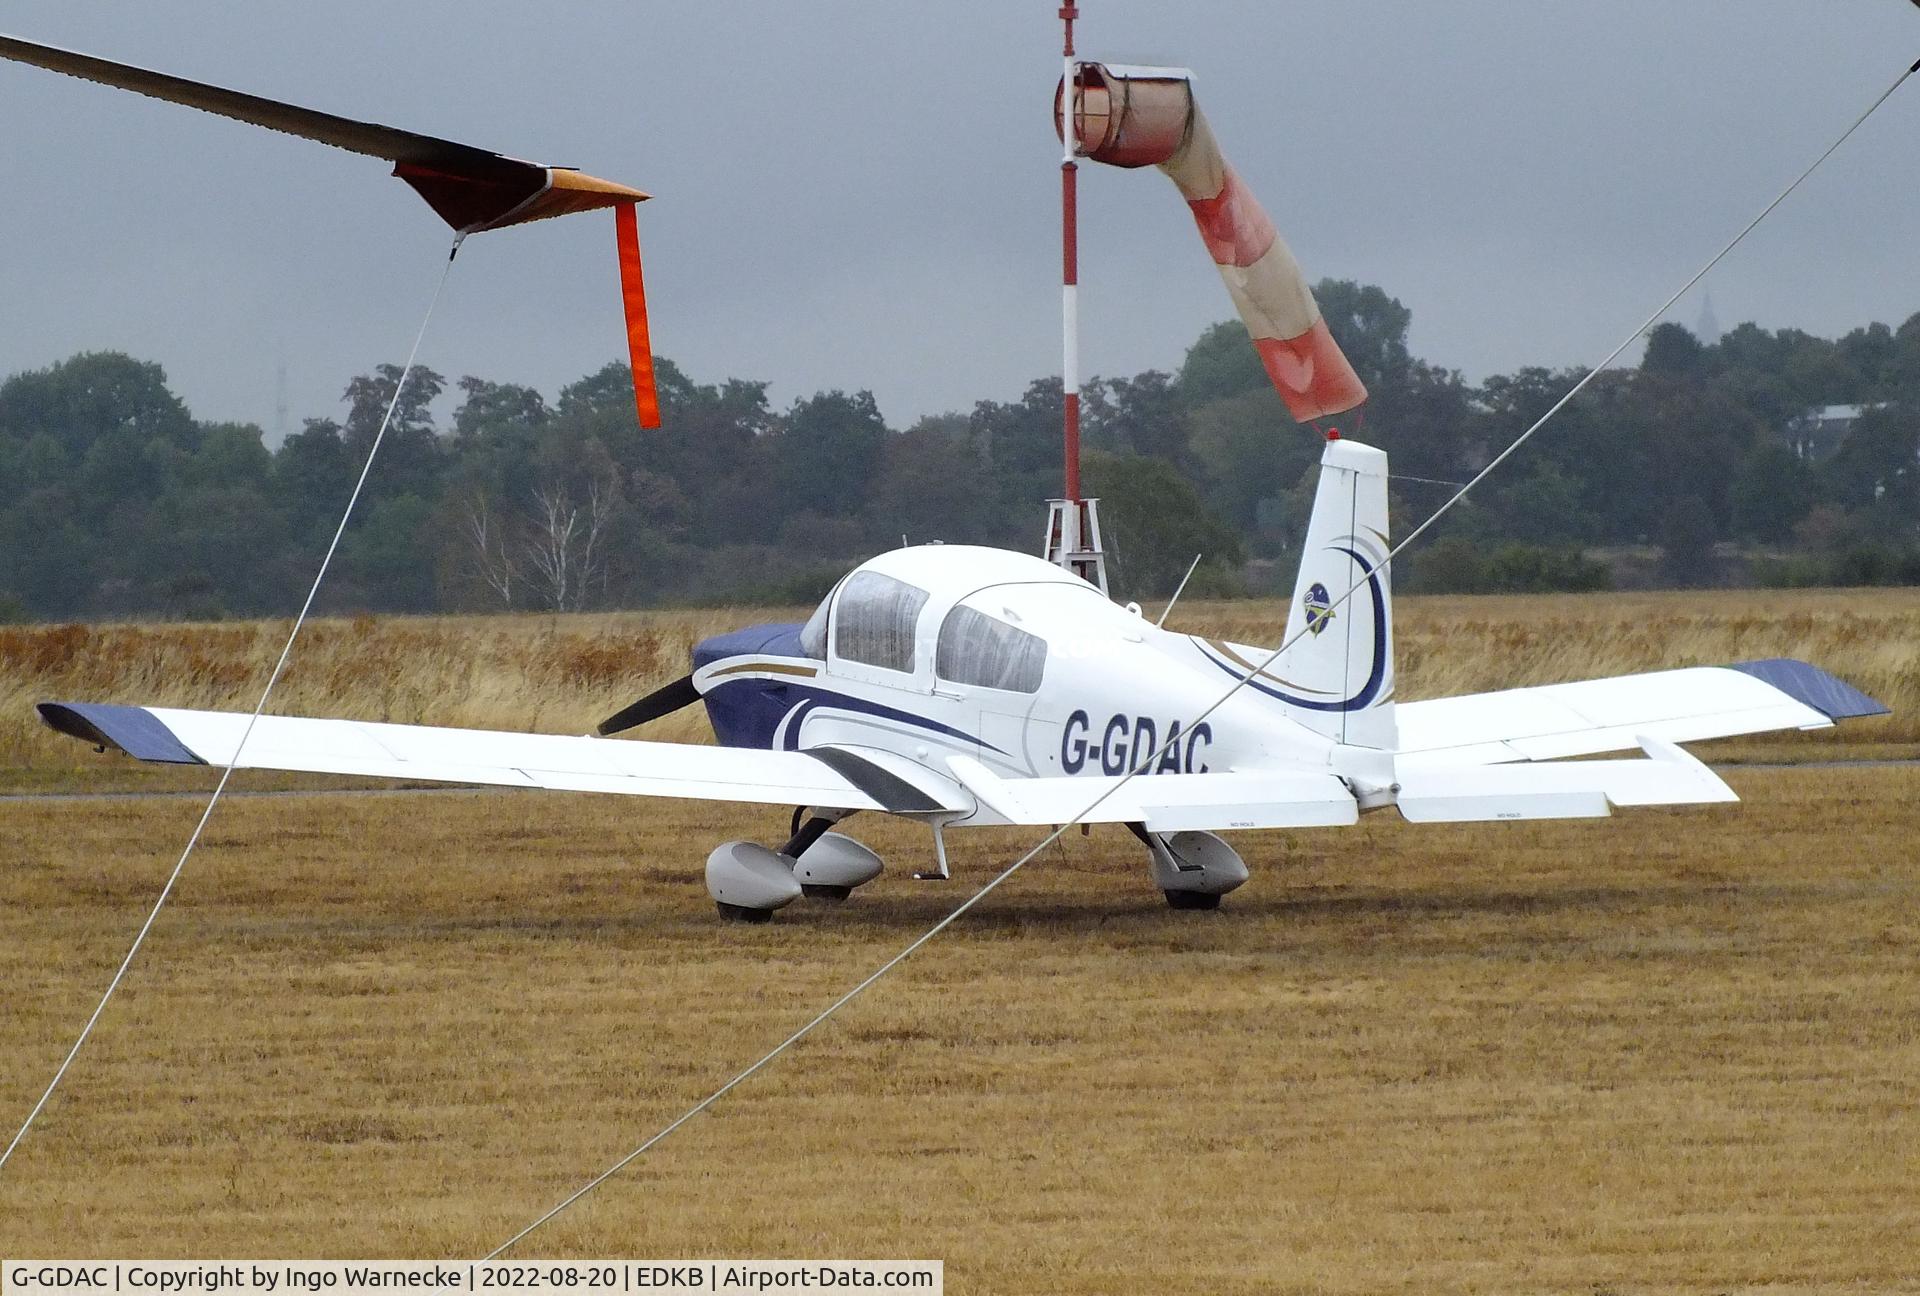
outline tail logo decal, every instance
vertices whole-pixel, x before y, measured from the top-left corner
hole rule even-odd
[[[1303,601],[1306,618],[1307,629],[1316,637],[1324,631],[1334,615],[1329,592],[1324,584],[1317,582],[1311,585]]]
[[[1355,693],[1344,699],[1315,700],[1269,686],[1261,678],[1271,678],[1246,669],[1237,669],[1208,650],[1208,659],[1231,678],[1244,679],[1249,687],[1264,695],[1299,708],[1321,712],[1348,713],[1364,710],[1380,700],[1388,665],[1387,636],[1387,596],[1375,561],[1370,560],[1361,550],[1362,541],[1351,536],[1328,547],[1330,551],[1344,554],[1356,565],[1363,576],[1372,611],[1371,663],[1365,681]],[[1303,601],[1307,614],[1307,629],[1317,636],[1334,613],[1330,607],[1324,617],[1316,616],[1315,600],[1326,593],[1322,584],[1314,584]]]

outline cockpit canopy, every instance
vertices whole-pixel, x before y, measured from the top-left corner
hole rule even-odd
[[[799,632],[800,646],[809,657],[911,676],[928,672],[945,683],[1026,693],[1039,691],[1048,658],[1048,639],[1019,625],[1018,599],[1003,598],[997,590],[1060,586],[1098,597],[1091,587],[1043,560],[999,551],[956,546],[909,551],[919,560],[898,575],[866,565],[846,577],[824,599]],[[905,577],[924,574],[929,584],[947,588],[931,590]]]

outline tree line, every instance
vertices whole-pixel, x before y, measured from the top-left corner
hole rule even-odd
[[[703,601],[808,602],[857,560],[906,539],[1037,547],[1045,499],[1060,492],[1060,380],[1035,379],[1021,396],[889,427],[870,392],[821,391],[776,410],[762,381],[697,382],[665,359],[658,365],[664,428],[637,427],[626,367],[613,363],[548,397],[527,386],[414,370],[320,604],[327,611],[563,610]],[[1598,589],[1614,583],[1920,583],[1920,314],[1896,328],[1874,322],[1835,340],[1744,324],[1710,343],[1671,323],[1653,329],[1638,367],[1607,372],[1398,566],[1403,590]],[[0,383],[0,619],[154,615],[198,618],[287,612],[304,593],[394,393],[399,370],[387,364],[346,384],[341,417],[312,418],[272,449],[256,425],[196,421],[154,363],[90,352]],[[1193,589],[1216,596],[1288,589],[1325,429],[1291,423],[1236,322],[1203,331],[1176,370],[1092,380],[1082,392],[1087,491],[1100,497],[1117,595],[1166,594],[1197,552],[1206,556]],[[1409,310],[1378,287],[1328,280],[1317,287],[1330,327],[1372,393],[1367,406],[1334,423],[1392,453],[1395,526],[1405,532],[1556,402],[1581,374],[1532,366],[1475,384],[1408,351]],[[1836,403],[1867,407],[1835,454],[1815,460],[1797,454],[1785,432],[1806,410]]]

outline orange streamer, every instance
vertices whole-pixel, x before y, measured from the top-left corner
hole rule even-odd
[[[661,426],[646,305],[635,205],[629,201],[615,207],[616,229],[622,291],[638,420],[643,428],[655,429]]]

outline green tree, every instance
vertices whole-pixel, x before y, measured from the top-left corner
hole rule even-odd
[[[435,604],[434,568],[427,556],[433,552],[434,505],[426,499],[412,494],[388,495],[366,502],[364,515],[350,527],[343,541],[339,579],[324,601],[329,609],[377,608],[405,612],[431,612]]]
[[[1197,553],[1205,556],[1205,565],[1216,572],[1236,570],[1244,558],[1239,536],[1205,508],[1193,486],[1165,461],[1137,456],[1095,454],[1088,456],[1085,467],[1089,495],[1098,497],[1112,563],[1111,582],[1118,597],[1145,598],[1170,594]]]
[[[1606,567],[1585,557],[1577,547],[1549,546],[1509,543],[1495,549],[1487,559],[1483,571],[1484,589],[1495,592],[1588,592],[1608,588],[1611,583]]]
[[[1875,322],[1863,328],[1854,329],[1838,341],[1835,353],[1851,372],[1859,377],[1858,398],[1862,400],[1886,400],[1897,392],[1901,358],[1900,347],[1893,331],[1886,323]]]
[[[1694,334],[1679,324],[1665,321],[1649,331],[1641,366],[1642,371],[1675,379],[1692,377],[1701,373],[1706,363],[1706,351]]]
[[[773,541],[785,516],[784,493],[774,471],[771,444],[778,420],[768,406],[765,382],[731,379],[719,384],[696,384],[664,356],[655,361],[664,427],[645,431],[638,428],[627,366],[615,363],[561,391],[554,428],[556,432],[582,431],[606,446],[623,471],[628,495],[638,501],[647,493],[638,486],[641,474],[667,481],[687,503],[687,542],[707,546]]]
[[[1660,529],[1661,571],[1667,579],[1682,587],[1691,587],[1707,583],[1715,573],[1713,547],[1717,532],[1711,512],[1705,501],[1696,496],[1687,496],[1679,499],[1665,511]]]
[[[1885,407],[1868,410],[1861,415],[1832,459],[1824,466],[1828,497],[1851,509],[1878,508],[1892,518],[1920,521],[1920,479],[1920,415],[1904,407]]]
[[[1036,498],[1046,498],[1058,493],[1062,472],[1064,408],[1061,379],[1050,377],[1031,381],[1018,403],[977,401],[969,421],[970,435],[994,470],[1009,479],[1033,484]]]
[[[262,430],[254,424],[219,423],[203,425],[198,449],[182,467],[185,481],[195,486],[264,489],[272,475],[273,457],[264,444]]]
[[[257,615],[285,608],[300,595],[300,580],[312,577],[294,558],[288,519],[255,484],[210,483],[188,487],[166,496],[152,512],[145,543],[126,556],[131,560],[123,570],[143,608],[187,619],[210,619],[232,614]]]
[[[1552,462],[1536,463],[1529,471],[1516,471],[1498,487],[1498,506],[1507,533],[1533,543],[1564,544],[1589,539],[1593,521],[1581,498],[1581,483]]]
[[[1815,497],[1813,475],[1783,442],[1766,438],[1743,459],[1729,487],[1733,532],[1743,538],[1773,543],[1791,540],[1796,526],[1812,507]]]
[[[1192,409],[1213,401],[1259,390],[1272,391],[1271,383],[1242,323],[1236,320],[1218,322],[1207,328],[1187,351],[1176,381],[1176,386],[1182,403]],[[1282,418],[1287,417],[1275,393],[1272,399]]]
[[[28,440],[41,435],[52,437],[72,462],[77,462],[97,439],[115,432],[127,433],[131,442],[140,445],[159,438],[190,452],[197,445],[198,429],[182,402],[168,389],[163,368],[114,352],[82,353],[43,370],[18,373],[0,385],[0,440]]]
[[[928,426],[925,420],[906,432],[887,439],[878,471],[870,483],[868,540],[877,547],[892,547],[904,535],[915,543],[936,540],[957,543],[1005,543],[1017,538],[1002,533],[994,507],[994,491],[985,488],[988,473],[973,442],[963,435],[956,437],[951,427]],[[1038,531],[1036,510],[1032,532]]]
[[[384,421],[387,425],[376,470],[368,478],[368,492],[377,495],[415,494],[427,499],[435,495],[443,459],[430,406],[445,388],[445,380],[429,367],[415,366],[401,388],[402,367],[381,363],[372,375],[359,375],[349,382],[343,397],[350,408],[340,436],[356,469],[365,462]]]
[[[1398,390],[1405,385],[1412,362],[1407,343],[1412,313],[1399,301],[1374,285],[1363,285],[1353,281],[1327,279],[1316,285],[1314,291],[1329,330],[1370,393],[1377,394]]]
[[[346,504],[359,471],[343,441],[339,424],[328,419],[307,419],[301,431],[289,435],[274,454],[271,475],[271,494],[288,518],[294,535],[315,546],[324,544]]]
[[[1189,418],[1192,433],[1188,454],[1205,506],[1227,524],[1243,532],[1259,525],[1261,503],[1291,488],[1316,460],[1321,444],[1311,431],[1294,424],[1263,392],[1249,391],[1200,406]]]
[[[791,493],[799,509],[833,517],[854,517],[866,497],[868,480],[876,470],[889,433],[871,392],[863,390],[851,395],[835,389],[796,401],[788,413],[776,444],[776,464],[783,490]]]
[[[537,450],[553,416],[541,394],[530,387],[494,383],[469,375],[457,383],[464,397],[454,416],[450,449],[458,462],[460,477],[468,484],[480,482],[491,495],[504,499],[522,499],[531,488]],[[577,425],[590,420],[572,420]]]
[[[1178,462],[1184,458],[1187,436],[1183,406],[1170,374],[1150,369],[1132,378],[1095,379],[1083,392],[1083,443],[1087,448],[1144,455]]]

